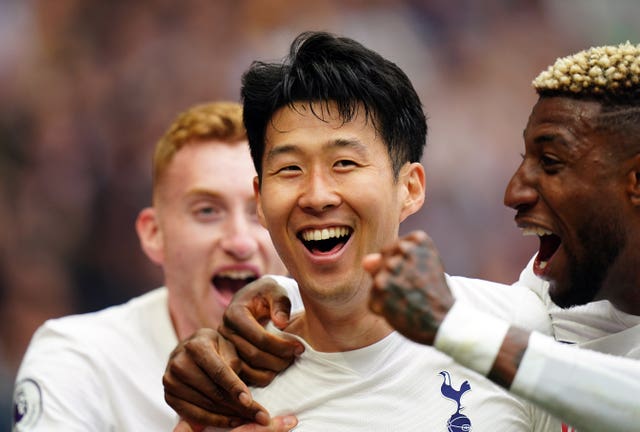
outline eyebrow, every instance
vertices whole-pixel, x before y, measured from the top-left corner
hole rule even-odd
[[[344,148],[349,148],[357,152],[361,156],[365,157],[368,153],[367,146],[357,139],[337,139],[329,145],[329,147]]]
[[[222,193],[217,190],[213,190],[196,187],[195,188],[189,189],[185,195],[188,199],[195,198],[219,199],[222,198]]]
[[[537,145],[542,145],[546,143],[555,143],[565,148],[569,148],[570,144],[569,143],[563,134],[555,133],[550,134],[542,134],[534,138],[533,142]]]
[[[286,144],[270,149],[266,155],[265,160],[266,162],[282,154],[297,153],[301,153],[298,147],[292,144]]]
[[[535,136],[533,143],[537,145],[541,145],[545,143],[556,142],[566,147],[568,145],[567,141],[563,135],[559,133],[543,133]],[[523,132],[523,139],[527,140],[526,139],[526,128]]]
[[[334,148],[349,148],[357,152],[361,156],[365,157],[368,153],[367,150],[367,146],[363,144],[360,140],[353,138],[339,138],[329,142],[323,146],[323,150],[328,150]],[[267,161],[276,157],[281,154],[300,153],[302,152],[298,146],[291,144],[285,144],[271,149],[267,154],[265,160]]]

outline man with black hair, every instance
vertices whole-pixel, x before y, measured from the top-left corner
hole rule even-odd
[[[555,414],[581,431],[635,431],[640,423],[640,408],[636,401],[640,390],[640,306],[636,266],[640,257],[636,251],[640,172],[637,140],[640,70],[640,47],[629,44],[596,48],[559,60],[533,82],[540,96],[525,131],[526,153],[506,192],[505,203],[518,211],[516,219],[526,235],[535,234],[541,237],[540,252],[522,274],[518,285],[502,297],[469,297],[458,287],[460,279],[444,275],[435,247],[424,233],[413,233],[377,254],[366,257],[364,265],[375,277],[371,306],[403,334],[418,342],[430,344],[454,357],[458,362],[479,372]],[[233,341],[244,341],[235,331],[246,331],[243,337],[270,353],[292,353],[293,346],[264,333],[248,318],[252,313],[261,319],[271,317],[276,324],[287,322],[278,313],[288,310],[274,286],[256,301],[252,291],[244,291],[224,316],[230,328],[221,328]],[[535,299],[523,298],[529,310],[542,301],[552,321],[554,338],[588,348],[580,350],[566,344],[560,344],[503,317],[496,318],[498,309],[523,306],[520,302],[511,302],[510,295],[521,290],[522,284],[539,295]],[[545,413],[537,413],[550,432],[575,430],[548,417]],[[261,356],[245,349],[245,358]],[[550,281],[550,288],[537,275]]]
[[[223,388],[201,390],[208,396],[215,393],[223,407],[227,398],[240,399],[257,411],[276,415],[295,413],[301,430],[350,430],[383,431],[467,430],[534,431],[528,407],[481,375],[463,368],[432,348],[408,341],[369,309],[370,279],[361,264],[365,257],[397,239],[400,222],[418,210],[424,202],[425,172],[420,162],[426,138],[426,121],[418,96],[405,74],[394,64],[353,40],[324,33],[303,33],[293,43],[285,63],[254,63],[243,77],[244,120],[257,173],[254,183],[258,213],[285,265],[298,284],[305,310],[292,318],[282,332],[272,327],[272,331],[295,338],[306,348],[299,358],[265,388],[253,388],[253,403],[244,387],[226,394]],[[211,344],[204,354],[207,365],[192,364],[187,343],[175,351],[164,378],[166,401],[195,422],[220,425],[218,417],[204,413],[212,404],[202,399],[189,407],[179,401],[195,391],[179,386],[186,370],[209,371],[215,362],[218,376],[231,372]],[[521,320],[524,326],[540,326],[539,314],[519,314],[516,307],[504,319]],[[486,283],[467,294],[480,302],[495,284]],[[465,282],[452,282],[457,287]]]

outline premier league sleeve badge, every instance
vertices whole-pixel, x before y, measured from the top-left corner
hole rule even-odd
[[[40,388],[37,382],[32,379],[28,378],[19,381],[16,385],[13,398],[13,432],[20,432],[27,431],[37,423],[42,413],[42,396]]]

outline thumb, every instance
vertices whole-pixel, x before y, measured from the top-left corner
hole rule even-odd
[[[367,255],[363,258],[362,265],[365,270],[373,275],[374,275],[380,271],[382,267],[382,255],[379,253],[373,253]]]
[[[184,420],[180,420],[180,421],[176,426],[173,431],[174,432],[201,432],[204,428],[201,426],[195,426],[192,428],[188,422]]]
[[[279,292],[274,294],[270,300],[271,304],[270,303],[271,319],[276,327],[282,330],[288,325],[290,317],[291,306],[291,302],[287,295]]]
[[[289,298],[289,290],[297,292],[297,284],[291,279],[287,277],[278,275],[268,275],[251,284],[257,284],[261,282],[259,291],[256,291],[262,302],[267,301],[267,305],[262,306],[268,306],[268,313],[271,320],[281,331],[288,323],[291,309],[291,302]]]
[[[291,414],[286,416],[278,416],[273,418],[272,421],[273,432],[287,432],[289,431],[298,424],[297,418]]]

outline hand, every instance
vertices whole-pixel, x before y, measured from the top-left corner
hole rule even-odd
[[[222,335],[234,344],[241,360],[239,374],[247,383],[259,386],[264,386],[271,382],[275,375],[289,366],[297,355],[301,354],[304,349],[303,345],[293,338],[286,338],[267,332],[263,327],[270,319],[278,328],[283,329],[288,323],[291,304],[284,289],[273,278],[263,277],[247,285],[235,294],[233,300],[224,313],[223,322],[219,330]]]
[[[447,313],[455,301],[446,282],[444,271],[438,252],[431,238],[423,231],[414,231],[383,250],[378,254],[370,254],[363,259],[363,267],[373,276],[373,286],[371,291],[370,306],[373,312],[383,316],[399,332],[418,343],[432,345],[439,327]]]
[[[278,416],[273,418],[269,425],[263,426],[256,423],[251,423],[240,426],[231,430],[230,432],[288,432],[298,424],[296,416]],[[206,427],[190,425],[187,421],[181,420],[172,432],[209,432],[210,428]]]
[[[210,329],[200,329],[189,338],[181,342],[171,354],[163,378],[166,402],[182,417],[197,424],[222,427],[232,427],[254,421],[262,425],[268,425],[270,420],[267,411],[252,399],[249,390],[236,374],[240,367],[240,362],[232,344],[221,336],[217,331]]]

